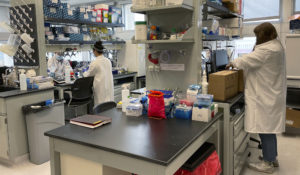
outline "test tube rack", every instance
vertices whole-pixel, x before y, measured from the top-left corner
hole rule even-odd
[[[28,54],[22,49],[22,45],[26,43],[22,40],[17,52],[13,58],[14,62],[14,65],[18,67],[38,67],[39,65],[39,54],[38,43],[37,36],[38,38],[37,29],[36,10],[34,4],[30,4],[26,5],[10,7],[10,23],[17,31],[21,32],[16,34],[22,34],[25,30],[30,37],[34,39],[33,44],[32,42],[30,46],[34,51],[34,52],[30,54]]]

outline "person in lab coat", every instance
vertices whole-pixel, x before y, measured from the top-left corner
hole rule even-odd
[[[48,60],[48,69],[52,75],[53,73],[55,77],[59,77],[63,78],[64,77],[65,69],[66,66],[70,66],[71,69],[71,66],[69,62],[70,61],[64,60],[63,53],[55,53],[55,55],[51,58]]]
[[[114,101],[114,88],[112,70],[112,65],[111,61],[103,56],[103,52],[104,48],[101,41],[97,41],[99,42],[96,42],[93,48],[93,52],[96,58],[94,61],[92,61],[87,72],[84,72],[83,76],[85,77],[89,77],[94,76],[94,81],[93,85],[94,91],[94,105],[95,107],[100,104],[106,102],[110,101]]]
[[[261,161],[257,163],[249,163],[249,168],[262,172],[269,173],[274,173],[274,167],[280,166],[277,159],[277,141],[276,134],[283,133],[285,130],[286,104],[286,65],[284,48],[278,38],[277,32],[274,26],[270,23],[263,23],[255,28],[254,31],[257,40],[253,52],[236,59],[226,67],[233,67],[244,70],[245,82],[245,101],[246,105],[245,126],[245,131],[251,133],[255,133],[259,134],[262,144],[262,150],[263,156]]]

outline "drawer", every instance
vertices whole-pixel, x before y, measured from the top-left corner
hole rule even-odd
[[[240,162],[238,164],[234,169],[234,175],[240,175],[241,171],[244,167],[246,163],[249,153],[249,151],[247,148],[243,155]]]
[[[250,136],[250,134],[247,134],[247,135],[240,147],[238,148],[237,152],[234,153],[234,167],[237,167],[238,163],[242,160],[243,156],[246,151],[248,147]]]
[[[234,152],[236,152],[244,140],[247,135],[247,133],[242,129],[237,137],[234,138]]]
[[[234,137],[237,137],[242,129],[244,128],[244,114],[240,116],[234,123],[234,133],[233,131]]]
[[[0,158],[5,159],[9,159],[9,154],[8,156],[9,151],[8,136],[8,131],[7,120],[6,116],[0,116],[0,144],[1,142],[0,147]]]

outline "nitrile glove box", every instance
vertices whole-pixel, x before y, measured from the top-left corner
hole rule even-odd
[[[211,106],[207,108],[194,106],[193,109],[192,116],[192,120],[197,121],[206,122],[210,122],[211,120],[214,116],[214,105],[211,105]]]
[[[49,6],[55,7],[59,7],[61,4],[61,0],[44,0],[44,5]]]

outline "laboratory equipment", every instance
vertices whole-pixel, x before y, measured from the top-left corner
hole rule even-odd
[[[192,116],[192,107],[190,106],[186,106],[185,104],[183,105],[179,105],[175,107],[174,116],[176,118],[182,119],[191,120]]]
[[[135,22],[135,40],[147,40],[147,22],[145,21],[139,21]]]
[[[71,67],[69,66],[65,66],[65,82],[67,83],[71,83]]]
[[[227,50],[215,50],[217,51],[213,51],[212,58],[212,73],[219,71],[225,70],[226,66],[229,62],[228,53],[227,55]]]
[[[25,70],[23,69],[21,69],[19,70],[20,74],[19,78],[20,86],[20,90],[23,91],[27,90],[27,79],[26,81],[27,78],[25,74]]]
[[[203,70],[202,83],[202,94],[208,94],[208,85],[209,85],[207,81],[207,79],[206,70]]]
[[[197,100],[194,104],[194,106],[204,107],[208,107],[211,106],[212,102],[213,104],[213,97],[214,97],[213,95],[205,94],[201,94],[197,95]]]

